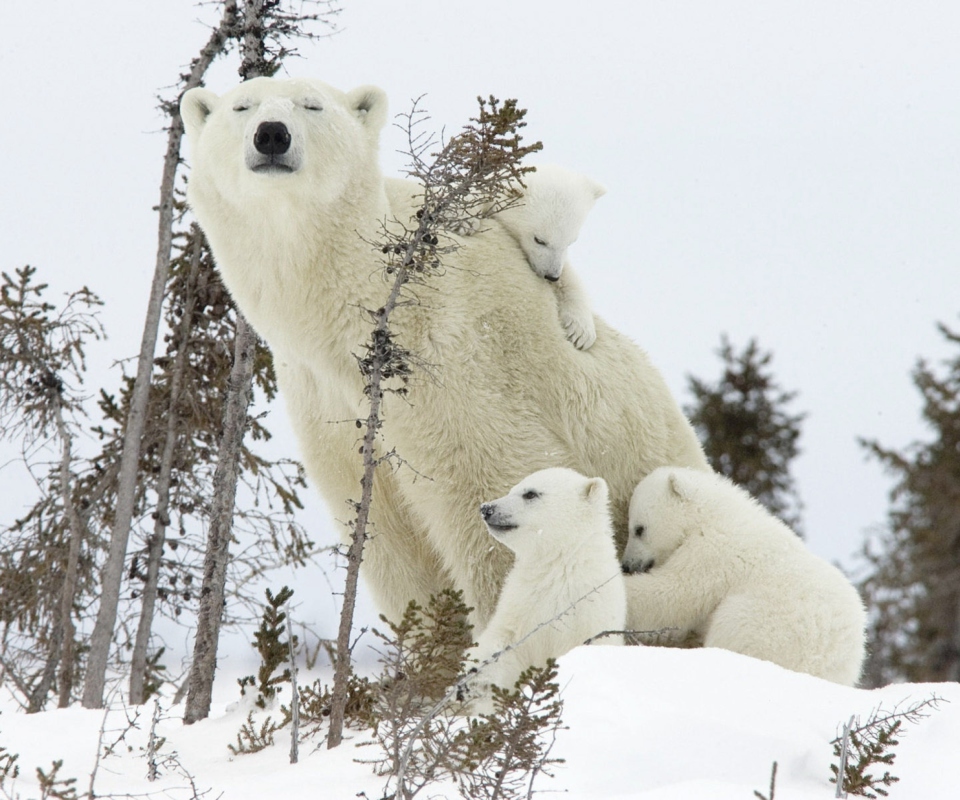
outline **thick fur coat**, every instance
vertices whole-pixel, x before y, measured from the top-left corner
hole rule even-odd
[[[521,672],[531,666],[540,667],[601,633],[625,630],[626,597],[609,514],[607,484],[600,478],[589,479],[572,470],[554,467],[526,477],[503,498],[481,505],[481,514],[492,536],[515,553],[515,562],[506,579],[494,614],[471,656],[482,664],[499,653],[495,660],[481,669],[482,682],[512,689]],[[621,634],[602,636],[601,644],[622,644]]]
[[[850,686],[858,681],[864,656],[865,608],[855,588],[837,568],[809,552],[794,532],[738,487],[721,475],[686,469],[659,468],[638,484],[630,505],[630,536],[623,558],[628,598],[628,630],[649,631],[672,627],[698,636],[705,646],[730,650]]]
[[[429,369],[416,373],[407,398],[386,397],[381,452],[395,449],[408,466],[378,469],[363,573],[382,612],[397,620],[410,599],[425,604],[431,595],[452,585],[462,590],[481,627],[490,617],[513,556],[507,548],[492,542],[476,510],[483,499],[500,495],[524,476],[543,468],[560,465],[603,477],[609,486],[615,531],[625,543],[629,496],[636,483],[657,466],[673,463],[706,469],[702,448],[661,377],[642,350],[597,318],[597,341],[589,351],[580,352],[565,339],[552,287],[533,273],[514,238],[494,219],[484,231],[462,240],[462,249],[445,259],[445,272],[420,291],[420,303],[401,308],[394,317],[396,333]],[[256,78],[220,96],[202,88],[186,93],[180,106],[192,152],[188,200],[210,242],[218,266],[236,303],[273,351],[279,385],[299,441],[308,474],[339,521],[354,516],[348,501],[359,499],[361,466],[355,420],[366,417],[367,405],[356,360],[372,330],[366,310],[379,308],[388,294],[376,242],[384,224],[409,223],[419,206],[408,181],[384,180],[378,164],[379,133],[388,116],[384,92],[367,86],[345,93],[318,81]]]

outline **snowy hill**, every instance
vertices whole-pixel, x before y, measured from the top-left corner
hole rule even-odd
[[[819,800],[835,796],[829,768],[834,759],[830,742],[853,713],[865,720],[881,703],[885,709],[902,708],[935,694],[947,701],[917,724],[906,724],[891,772],[901,780],[889,789],[892,800],[950,800],[960,796],[955,769],[960,748],[960,684],[893,685],[873,691],[846,688],[723,651],[594,647],[577,649],[561,660],[560,680],[564,701],[564,725],[551,754],[566,761],[537,781],[535,795],[563,792],[567,800],[753,800],[755,790],[768,794],[772,761],[778,761],[776,800]],[[223,674],[217,681],[212,718],[188,728],[179,723],[178,709],[166,710],[157,730],[166,739],[159,757],[176,755],[182,770],[170,761],[161,765],[161,779],[148,783],[145,750],[153,705],[141,707],[137,730],[128,731],[114,753],[95,763],[100,727],[105,745],[118,739],[134,709],[119,709],[109,713],[72,709],[27,716],[6,702],[0,721],[0,746],[19,755],[20,778],[6,787],[10,796],[28,800],[41,796],[34,768],[49,770],[52,759],[65,760],[58,777],[77,777],[76,792],[86,795],[94,768],[96,795],[146,795],[184,800],[195,796],[187,775],[208,800],[317,799],[353,798],[363,791],[370,800],[381,797],[385,781],[356,759],[372,759],[373,747],[356,747],[365,737],[355,733],[337,750],[328,752],[320,741],[301,744],[300,764],[288,764],[289,735],[280,731],[275,747],[251,755],[233,756],[228,749],[245,718],[247,709],[238,707],[235,677]],[[457,797],[451,786],[423,791],[422,797]]]

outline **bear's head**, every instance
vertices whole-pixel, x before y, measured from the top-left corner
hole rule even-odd
[[[700,529],[700,516],[704,498],[703,478],[707,473],[679,467],[660,467],[649,474],[635,488],[629,507],[628,540],[622,558],[623,573],[630,574],[645,572],[664,563],[692,532]]]
[[[502,498],[482,504],[480,509],[482,517],[492,535],[521,557],[561,548],[570,549],[596,535],[599,528],[612,537],[609,519],[608,486],[602,478],[587,478],[573,470],[564,468],[551,468],[533,473],[515,486]]]
[[[539,165],[535,172],[524,177],[526,187],[518,189],[519,198],[516,204],[500,212],[497,217],[521,247],[535,273],[551,281],[559,280],[567,250],[577,239],[585,219],[597,199],[605,193],[605,189],[588,177],[554,165]]]
[[[344,93],[317,80],[256,78],[243,83],[221,96],[201,87],[185,92],[179,108],[191,149],[192,168],[187,197],[201,219],[219,207],[246,208],[255,213],[268,215],[277,205],[281,214],[292,204],[305,202],[311,210],[341,199],[355,180],[372,166],[376,171],[379,133],[386,120],[387,104],[383,90],[367,86]]]

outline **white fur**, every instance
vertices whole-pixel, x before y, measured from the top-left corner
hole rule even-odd
[[[623,631],[626,613],[626,597],[610,519],[607,484],[600,478],[589,479],[570,469],[552,468],[533,473],[514,487],[506,496],[480,507],[491,535],[515,553],[514,567],[508,574],[494,614],[470,656],[481,663],[500,652],[496,660],[481,669],[481,682],[512,689],[522,671],[533,665],[538,667],[605,631]],[[622,644],[622,635],[611,635],[598,640],[600,644]]]
[[[609,483],[615,531],[625,543],[628,499],[637,481],[658,465],[678,463],[707,469],[700,445],[661,377],[640,348],[598,320],[596,344],[586,353],[570,347],[558,322],[556,300],[550,286],[526,268],[524,255],[502,224],[492,219],[487,229],[465,240],[461,250],[443,258],[446,269],[418,294],[424,302],[401,307],[392,319],[405,345],[433,369],[415,374],[406,398],[389,395],[384,400],[380,453],[394,449],[410,466],[376,470],[371,538],[366,545],[362,570],[382,612],[397,620],[411,598],[425,605],[431,595],[451,585],[461,589],[480,626],[490,618],[513,554],[491,540],[475,509],[483,499],[500,495],[527,473],[558,464],[601,476]],[[278,379],[311,482],[319,488],[337,521],[354,516],[349,501],[359,499],[361,467],[355,421],[369,412],[355,358],[371,335],[369,316],[360,309],[377,309],[388,295],[376,242],[384,225],[409,224],[418,207],[410,181],[383,179],[378,164],[379,132],[388,116],[383,91],[367,86],[345,93],[316,80],[257,79],[244,83],[220,97],[202,88],[186,93],[180,106],[192,150],[188,200],[207,236],[223,278],[237,304],[272,350]],[[251,138],[262,121],[286,123],[299,161],[296,170],[255,172],[246,163]]]
[[[512,205],[495,215],[520,246],[535,274],[553,283],[557,296],[559,317],[570,341],[579,349],[589,349],[597,338],[592,309],[583,285],[570,266],[567,251],[578,237],[585,218],[597,200],[605,194],[606,189],[588,177],[553,164],[537,165],[535,172],[524,175],[524,185],[514,187],[515,199]],[[464,225],[464,234],[476,231],[477,224]]]
[[[850,686],[858,680],[864,656],[865,610],[857,591],[837,568],[810,553],[796,534],[746,493],[723,476],[681,468],[659,468],[638,484],[630,504],[630,536],[623,558],[624,570],[635,573],[627,576],[628,629],[646,631],[672,627],[700,636],[705,646],[730,650]]]

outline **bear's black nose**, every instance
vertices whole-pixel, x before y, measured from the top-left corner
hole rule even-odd
[[[281,122],[263,122],[258,126],[254,138],[254,144],[258,152],[267,155],[282,155],[288,151],[291,143],[291,136],[286,126]]]
[[[492,504],[488,504],[486,503],[481,505],[480,510],[481,515],[484,520],[489,520],[495,511],[495,506]]]

